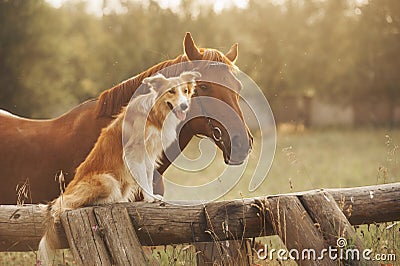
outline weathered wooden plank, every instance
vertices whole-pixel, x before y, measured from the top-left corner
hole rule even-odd
[[[103,238],[106,244],[112,259],[113,265],[137,265],[139,266],[147,264],[145,256],[138,238],[132,224],[127,210],[121,206],[115,205],[116,206],[100,207],[95,207],[94,211],[98,225],[98,230],[101,231]]]
[[[69,211],[63,214],[61,218],[68,240],[70,248],[73,254],[75,261],[78,265],[112,265],[111,262],[108,249],[103,240],[103,232],[99,229],[97,221],[92,208],[83,208],[77,210]]]
[[[327,192],[321,191],[323,192],[307,193],[300,197],[301,202],[314,222],[318,225],[326,240],[328,246],[339,249],[341,248],[345,249],[348,248],[360,251],[358,258],[347,258],[346,265],[380,265],[366,260],[362,257],[362,253],[365,249],[362,240],[357,235],[352,226],[339,207],[332,196]],[[339,238],[343,238],[340,243],[340,247],[337,244]]]
[[[46,205],[27,205],[23,206],[7,205],[0,205],[0,251],[28,251],[37,250],[38,244],[44,233],[45,227],[43,222],[46,216],[44,210]],[[63,228],[59,225],[57,228],[63,247],[67,247],[68,245]]]
[[[206,229],[204,215],[202,206],[191,206],[185,207],[160,203],[147,204],[149,203],[138,202],[134,204],[123,204],[127,209],[142,245],[147,245],[152,246],[168,244],[190,243],[191,242],[200,241],[205,238],[208,240],[212,239],[205,232]]]
[[[210,234],[204,209],[204,206],[179,206],[160,203],[158,207],[148,208],[149,205],[144,203],[137,203],[135,204],[126,204],[129,213],[133,220],[137,233],[142,245],[162,245],[183,243],[206,242],[211,242],[215,240],[215,236]],[[229,220],[231,234],[227,238],[219,226],[214,232],[219,240],[230,239],[247,238],[257,236],[272,234],[272,226],[264,226],[269,223],[264,221],[258,214],[259,210],[253,206],[254,199],[244,199],[242,200],[227,201],[210,203],[206,206],[220,206],[217,208],[225,214],[227,208],[231,214]],[[225,219],[223,214],[212,216],[213,221],[218,224],[222,224]],[[245,231],[243,225],[247,225]]]
[[[245,203],[238,209],[237,205],[225,202],[219,202],[207,205],[204,209],[205,220],[207,225],[206,232],[213,238],[213,242],[202,242],[194,244],[197,254],[197,265],[250,265],[250,259],[252,252],[249,244],[249,240],[242,238],[248,225],[246,225],[246,215],[249,211],[248,207]],[[239,241],[229,240],[227,239],[239,239]],[[221,220],[222,224],[218,224]],[[250,208],[253,208],[250,204]]]
[[[214,240],[206,231],[208,227],[205,217],[203,205],[197,206],[185,207],[159,203],[150,204],[141,202],[125,204],[142,245],[156,245],[208,241]],[[343,189],[331,189],[327,190],[335,199],[339,206],[344,206],[344,212],[351,224],[356,225],[365,223],[395,221],[400,220],[400,183],[394,183],[385,185]],[[42,224],[44,216],[36,205],[17,206],[0,205],[0,251],[25,251],[36,250],[44,229]],[[219,206],[214,209],[222,213],[214,219],[216,225],[225,221],[225,215],[227,208],[229,212],[228,223],[232,238],[241,235],[246,238],[273,234],[271,223],[268,219],[263,219],[258,209],[253,206],[257,200],[263,200],[264,196],[253,199],[241,199],[207,204],[207,208],[214,205]],[[225,239],[226,237],[220,226],[216,228],[215,233],[221,239]],[[69,244],[64,240],[62,246],[67,248]],[[291,195],[303,195],[311,192],[303,192]],[[267,200],[277,198],[281,196],[270,196]],[[242,222],[246,224],[244,231]]]
[[[330,193],[348,218],[349,222],[353,225],[370,224],[383,222],[396,221],[400,221],[400,183],[391,183],[382,185],[353,188],[335,189],[326,189],[326,191]]]
[[[325,257],[318,259],[318,255],[327,247],[322,234],[314,225],[314,223],[307,213],[297,196],[282,196],[280,197],[275,197],[267,201],[261,202],[259,203],[260,209],[264,209],[265,216],[270,216],[273,222],[274,232],[279,235],[289,251],[295,250],[299,253],[289,253],[302,265],[332,265],[332,261],[329,261],[329,258]],[[312,253],[304,253],[304,251],[312,250],[315,251],[316,256]]]
[[[346,216],[352,225],[370,224],[400,220],[400,182],[394,183],[357,187],[345,188],[319,189],[308,191],[298,192],[287,194],[270,195],[269,197],[278,197],[282,195],[290,195],[301,196],[305,194],[324,191],[331,194]],[[386,210],[392,210],[389,212]]]

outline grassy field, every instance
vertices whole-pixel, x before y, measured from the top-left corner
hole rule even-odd
[[[247,189],[251,174],[256,166],[254,159],[258,152],[257,147],[261,141],[258,134],[256,134],[255,150],[249,162],[247,170],[236,186],[220,199],[227,199],[284,193],[320,188],[334,188],[360,186],[396,182],[400,182],[400,130],[390,130],[366,128],[362,129],[336,129],[306,130],[299,132],[278,131],[275,157],[268,176],[259,189],[251,193]],[[366,246],[382,252],[395,252],[400,259],[400,224],[390,223],[389,224],[360,227],[356,230],[365,241]],[[188,173],[173,167],[169,168],[165,176],[170,180],[179,184],[187,185],[202,184],[208,182],[226,168],[218,151],[214,160],[207,168],[200,172]],[[179,246],[166,248],[160,247],[151,251],[151,260],[153,265],[190,265],[194,261],[193,248],[188,246]],[[33,251],[28,253],[0,253],[0,265],[35,265],[35,255]],[[189,158],[194,158],[200,154],[198,147],[198,140],[194,140],[184,152]],[[261,238],[261,242],[275,248],[283,245],[277,237]],[[59,264],[73,264],[69,252],[60,252]],[[271,262],[259,261],[256,263],[267,264]],[[286,265],[294,265],[290,263]]]
[[[247,188],[253,171],[256,166],[256,160],[260,139],[257,133],[255,140],[255,151],[250,157],[247,169],[237,186],[222,198],[227,199],[276,194],[320,188],[335,188],[371,185],[400,181],[400,130],[366,129],[351,130],[347,129],[323,129],[319,130],[305,130],[301,132],[278,132],[276,150],[273,163],[267,177],[261,186],[255,192],[250,193]],[[217,155],[209,167],[200,172],[189,173],[180,170],[175,167],[170,167],[165,174],[166,178],[179,184],[186,185],[202,184],[211,181],[211,177],[219,175],[227,166],[223,163],[221,152],[217,151]],[[198,140],[194,140],[184,152],[188,157],[193,158],[199,155]]]

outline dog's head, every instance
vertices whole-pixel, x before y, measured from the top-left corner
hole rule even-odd
[[[157,111],[167,114],[172,111],[178,120],[182,121],[186,119],[186,113],[188,112],[190,105],[190,100],[194,92],[195,86],[195,79],[201,77],[200,73],[196,71],[190,71],[181,73],[179,77],[167,78],[161,74],[146,78],[143,81],[143,83],[148,85],[150,89],[156,92],[157,96],[156,105]]]

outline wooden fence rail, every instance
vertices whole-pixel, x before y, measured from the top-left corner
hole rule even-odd
[[[204,206],[192,206],[186,207],[161,203],[150,204],[141,202],[90,207],[67,212],[62,218],[64,225],[79,227],[85,226],[84,221],[93,221],[98,224],[98,215],[107,209],[112,212],[114,208],[122,208],[126,209],[138,237],[142,245],[159,245],[184,243],[207,242],[219,240],[239,239],[278,234],[277,221],[282,213],[286,215],[299,215],[292,212],[294,204],[306,209],[314,223],[319,221],[312,214],[319,211],[312,208],[319,204],[314,201],[315,197],[329,201],[329,197],[332,197],[352,225],[367,224],[400,220],[400,183],[382,185],[341,189],[314,190],[306,192],[209,203]],[[44,217],[39,205],[26,205],[22,206],[6,205],[0,205],[0,251],[27,251],[36,250],[41,237],[44,231],[43,222]],[[58,230],[63,239],[61,248],[69,247],[63,227],[59,225]],[[99,227],[91,230],[101,230],[102,225],[94,224]]]

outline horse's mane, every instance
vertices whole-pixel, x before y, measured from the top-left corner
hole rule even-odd
[[[113,116],[119,113],[122,107],[128,104],[129,101],[136,90],[141,84],[143,79],[150,76],[167,67],[173,65],[189,61],[186,55],[180,55],[174,59],[165,61],[158,64],[141,73],[136,76],[124,81],[117,85],[107,90],[100,94],[96,108],[97,117],[108,116]],[[222,62],[230,66],[233,66],[232,62],[229,61],[220,51],[213,49],[207,49],[201,48],[200,51],[202,54],[202,60]]]

